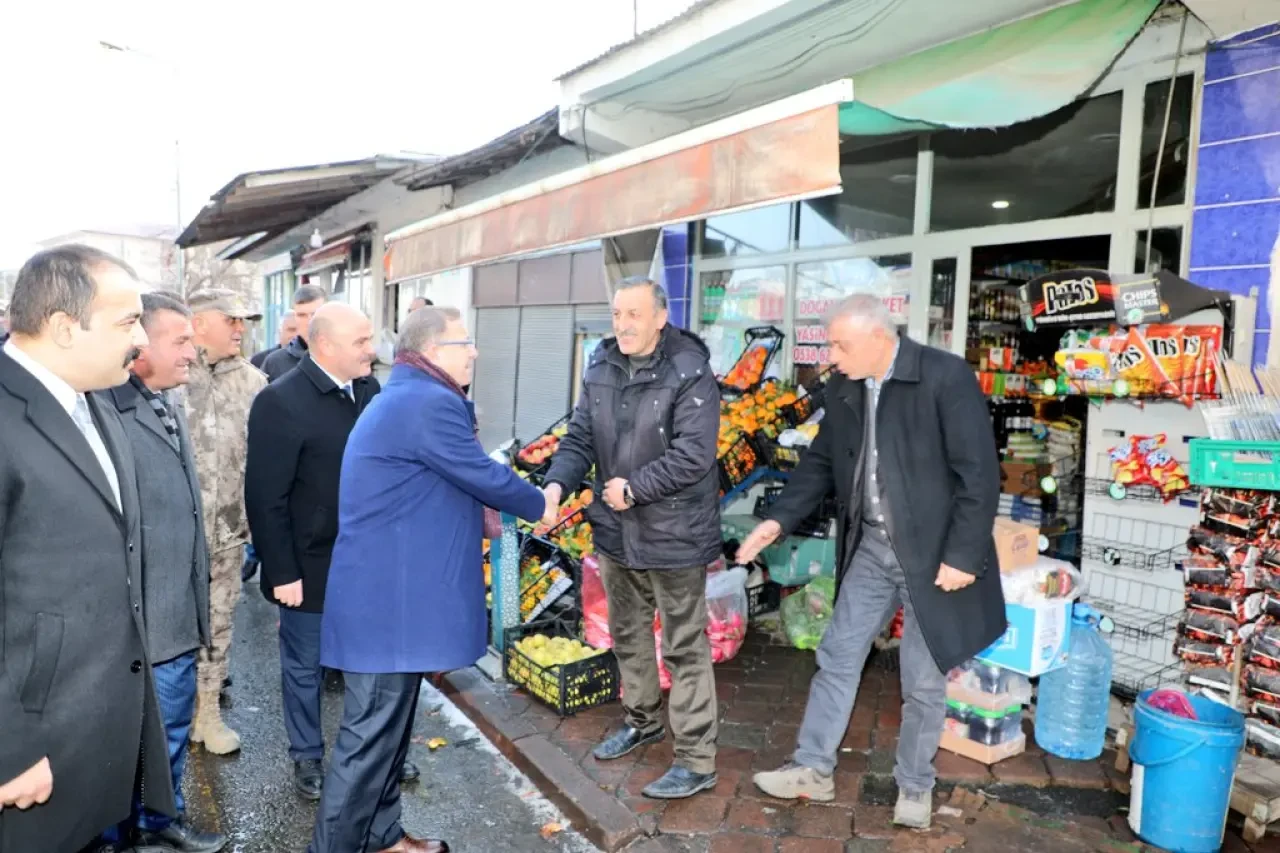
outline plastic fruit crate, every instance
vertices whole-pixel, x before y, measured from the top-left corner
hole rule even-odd
[[[777,611],[780,606],[782,588],[780,584],[769,580],[757,586],[747,588],[748,606],[748,617],[753,619],[761,615]]]
[[[723,455],[718,458],[717,462],[719,469],[722,490],[727,493],[745,481],[760,466],[760,454],[750,436],[742,435],[732,443]]]
[[[760,385],[764,379],[770,364],[781,348],[786,335],[781,330],[773,326],[749,327],[744,333],[746,344],[742,353],[721,382],[722,390],[730,393],[750,391]]]
[[[1206,439],[1194,439],[1189,442],[1190,448],[1189,478],[1193,485],[1208,487],[1222,487],[1280,491],[1280,442],[1233,441]]]
[[[819,508],[799,525],[792,535],[824,539],[830,535],[830,521],[837,513],[837,500],[833,497],[826,497]],[[768,510],[783,492],[784,486],[769,486],[764,489],[763,494],[756,499],[753,514],[758,519],[768,518]]]
[[[538,664],[518,647],[518,641],[537,634],[577,640],[559,620],[545,620],[505,630],[504,675],[508,682],[519,686],[562,716],[571,716],[579,712],[607,704],[618,698],[621,680],[616,658],[611,650],[603,650],[589,658],[571,663],[547,667]]]
[[[539,482],[550,466],[553,455],[559,444],[559,438],[552,435],[554,431],[563,427],[567,426],[572,414],[570,412],[555,422],[534,439],[524,444],[513,456],[513,460],[516,467],[537,476]],[[553,452],[545,459],[539,462],[529,460],[524,457],[525,452],[534,444],[548,440],[550,436],[554,441],[549,445]]]

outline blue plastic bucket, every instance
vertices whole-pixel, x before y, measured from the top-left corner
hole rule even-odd
[[[1244,741],[1244,718],[1239,712],[1201,696],[1188,697],[1199,719],[1191,720],[1167,713],[1147,705],[1150,689],[1137,697],[1135,734],[1128,751],[1133,764],[1129,823],[1135,834],[1145,842],[1176,853],[1215,853],[1221,849],[1237,760]]]

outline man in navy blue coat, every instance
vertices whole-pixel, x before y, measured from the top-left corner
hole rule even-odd
[[[474,664],[487,650],[485,596],[481,548],[485,505],[536,522],[552,510],[541,492],[486,455],[476,436],[474,409],[461,390],[470,380],[476,350],[455,308],[426,307],[411,314],[397,341],[396,362],[386,386],[363,413],[349,436],[340,477],[338,531],[329,572],[321,635],[321,664],[343,672],[346,692],[343,719],[326,778],[310,853],[350,853],[356,849],[389,853],[442,853],[450,848],[442,841],[413,838],[401,827],[398,777],[406,758],[423,674],[449,671]]]

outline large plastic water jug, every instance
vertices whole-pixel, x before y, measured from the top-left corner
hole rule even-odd
[[[1109,708],[1112,667],[1112,651],[1098,629],[1103,617],[1090,607],[1077,603],[1073,609],[1069,658],[1064,666],[1044,674],[1040,679],[1035,721],[1035,740],[1044,751],[1065,759],[1088,760],[1097,758],[1104,748]]]

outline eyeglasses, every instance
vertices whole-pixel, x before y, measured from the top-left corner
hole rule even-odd
[[[438,341],[434,344],[439,347],[454,346],[470,347],[474,346],[474,340],[469,338],[468,339],[449,341]]]

